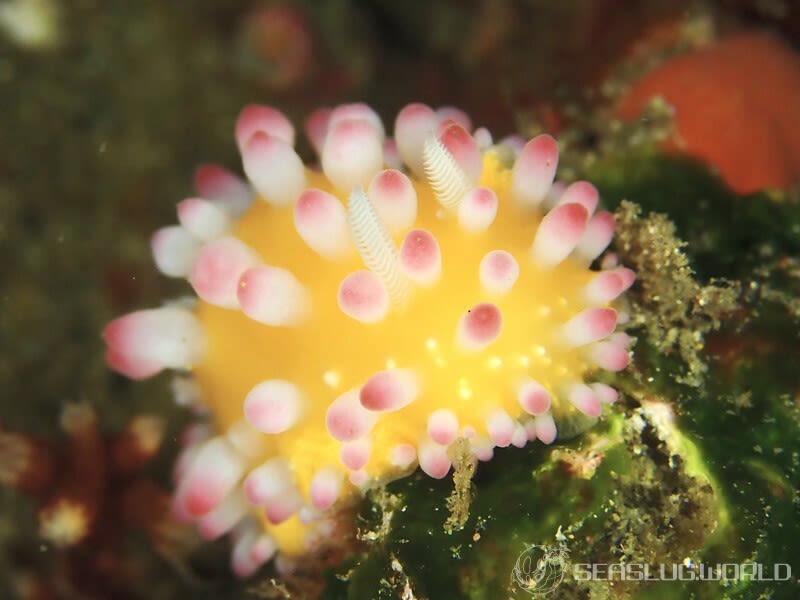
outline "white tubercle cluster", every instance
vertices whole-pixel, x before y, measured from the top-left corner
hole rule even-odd
[[[457,236],[488,236],[502,219],[503,202],[536,216],[522,253],[503,246],[502,238],[477,254],[472,274],[476,291],[470,299],[441,297],[442,304],[464,303],[456,319],[441,322],[450,338],[428,336],[414,352],[433,365],[428,372],[388,357],[386,366],[355,382],[341,380],[341,371],[309,371],[309,377],[324,382],[331,395],[320,412],[320,400],[309,393],[304,381],[269,377],[254,384],[244,398],[227,399],[243,406],[240,420],[214,436],[206,426],[190,429],[176,469],[175,515],[196,520],[203,535],[210,539],[233,533],[233,568],[241,577],[251,574],[281,549],[281,540],[262,524],[279,525],[295,517],[308,526],[306,543],[312,545],[330,526],[331,508],[355,488],[365,488],[416,465],[433,478],[445,477],[452,466],[447,446],[464,437],[477,460],[490,460],[494,447],[523,446],[536,439],[548,445],[558,437],[554,409],[560,402],[593,419],[618,396],[609,385],[583,382],[584,373],[594,368],[619,371],[629,363],[629,338],[616,329],[626,316],[609,305],[634,283],[635,273],[610,261],[581,281],[572,298],[540,306],[535,295],[519,305],[509,300],[533,274],[552,273],[567,260],[586,270],[607,248],[615,232],[612,214],[598,210],[598,191],[586,181],[554,186],[559,151],[553,137],[541,134],[524,144],[512,137],[502,150],[515,161],[504,173],[503,195],[485,182],[485,155],[497,149],[485,128],[473,132],[469,118],[457,109],[410,104],[397,115],[392,140],[374,110],[360,103],[315,111],[306,122],[306,133],[319,158],[326,185],[304,165],[294,148],[296,130],[276,108],[252,105],[243,109],[235,126],[246,182],[221,167],[206,165],[196,171],[196,195],[178,203],[177,224],[158,230],[151,240],[156,267],[167,276],[187,279],[202,302],[247,316],[255,327],[301,329],[314,317],[321,299],[330,299],[356,328],[377,326],[401,315],[418,293],[429,293],[446,281],[451,256],[458,253],[429,221],[420,227],[421,187],[430,188],[437,204],[435,219],[457,223]],[[110,366],[132,378],[150,377],[163,369],[191,370],[201,364],[208,341],[195,311],[178,305],[135,312],[112,322],[105,331]],[[255,201],[289,211],[291,232],[320,262],[307,272],[269,263],[258,249],[237,237],[237,226]],[[433,373],[444,373],[448,360],[475,366],[480,356],[482,373],[500,372],[513,361],[514,376],[507,384],[510,401],[478,409],[473,417],[463,407],[473,400],[472,371],[454,379],[453,400],[426,396]],[[518,305],[541,319],[556,319],[543,341],[522,339],[519,351],[494,351],[517,333]],[[304,430],[324,433],[339,455],[297,459],[286,448],[315,452]],[[321,271],[357,261],[361,267],[338,275],[338,288],[315,293]],[[195,406],[203,393],[182,378],[174,386],[184,403]],[[553,382],[521,374],[531,363],[542,365],[555,362]],[[391,430],[387,425],[405,417],[411,422]]]

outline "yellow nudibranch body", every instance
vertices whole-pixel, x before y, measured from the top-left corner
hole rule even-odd
[[[431,477],[444,478],[452,466],[448,448],[459,438],[466,439],[476,459],[489,460],[495,447],[554,441],[558,423],[580,416],[595,418],[617,397],[613,388],[590,380],[597,369],[620,370],[628,364],[628,338],[616,329],[623,315],[610,306],[633,282],[634,274],[607,257],[599,270],[589,269],[613,237],[613,217],[598,208],[597,190],[588,183],[553,184],[558,156],[555,140],[543,134],[523,145],[513,138],[495,145],[485,129],[472,130],[468,117],[456,109],[410,104],[397,115],[393,139],[387,139],[380,118],[363,103],[314,112],[307,122],[307,134],[320,156],[321,170],[305,167],[293,149],[295,131],[284,115],[269,107],[249,106],[241,112],[236,130],[248,183],[217,167],[200,168],[196,180],[199,196],[178,204],[179,223],[156,232],[152,244],[157,267],[168,276],[186,277],[199,297],[194,306],[176,305],[133,313],[111,322],[104,332],[110,366],[133,378],[149,377],[166,367],[190,372],[175,379],[176,399],[206,408],[211,426],[191,429],[176,469],[175,515],[196,521],[207,538],[234,533],[233,570],[249,576],[276,553],[295,558],[313,550],[331,526],[332,514],[366,489],[407,474],[418,466]]]

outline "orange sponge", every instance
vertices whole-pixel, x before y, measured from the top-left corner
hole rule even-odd
[[[682,152],[706,161],[715,168],[733,191],[742,194],[750,193],[766,188],[784,188],[800,181],[800,90],[800,57],[788,46],[771,35],[759,32],[747,32],[731,36],[699,50],[668,61],[644,76],[622,99],[618,106],[618,115],[624,120],[636,119],[647,100],[661,95],[674,110],[676,132],[665,144],[665,150]]]

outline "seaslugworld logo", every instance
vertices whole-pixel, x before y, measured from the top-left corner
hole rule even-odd
[[[651,565],[640,563],[572,563],[570,571],[574,579],[580,581],[711,581],[768,581],[773,582],[788,581],[792,579],[791,565],[784,563],[769,565],[754,562],[746,563],[696,563],[687,560],[681,563]]]
[[[641,563],[570,563],[568,548],[562,543],[557,546],[530,545],[519,555],[511,574],[512,587],[526,592],[535,597],[544,597],[555,591],[566,577],[576,581],[611,581],[615,582],[630,581],[698,581],[736,582],[745,581],[784,582],[792,580],[792,567],[786,563],[777,563],[770,565],[755,562],[735,563],[697,563],[688,559],[680,563],[668,563],[652,565]]]
[[[563,545],[556,546],[536,545],[530,545],[519,555],[512,571],[512,585],[535,596],[548,594],[552,592],[561,584],[566,571],[570,566],[568,549]]]

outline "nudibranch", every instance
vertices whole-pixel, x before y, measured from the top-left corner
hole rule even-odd
[[[247,181],[218,166],[201,166],[194,179],[198,194],[177,204],[178,224],[157,231],[151,241],[156,266],[167,276],[187,278],[198,299],[128,314],[111,322],[104,331],[109,366],[132,379],[151,377],[166,367],[180,371],[174,382],[176,400],[205,408],[210,424],[191,428],[176,468],[175,515],[195,521],[208,539],[233,532],[233,569],[242,576],[250,575],[277,552],[290,559],[312,551],[330,531],[333,514],[364,490],[420,469],[433,478],[444,478],[452,467],[449,446],[464,438],[476,460],[489,461],[495,447],[523,446],[535,439],[549,445],[557,436],[557,424],[580,415],[595,419],[618,396],[612,387],[592,380],[598,370],[620,371],[629,363],[628,337],[618,329],[625,316],[611,305],[634,281],[634,274],[603,254],[614,235],[613,215],[598,209],[598,190],[588,182],[553,183],[559,155],[556,141],[545,133],[526,142],[511,137],[495,144],[485,128],[473,130],[469,117],[458,109],[409,104],[397,114],[392,140],[375,111],[359,103],[319,110],[306,119],[307,136],[319,156],[319,166],[306,167],[294,149],[295,131],[288,119],[273,107],[250,105],[240,113],[235,131]]]

